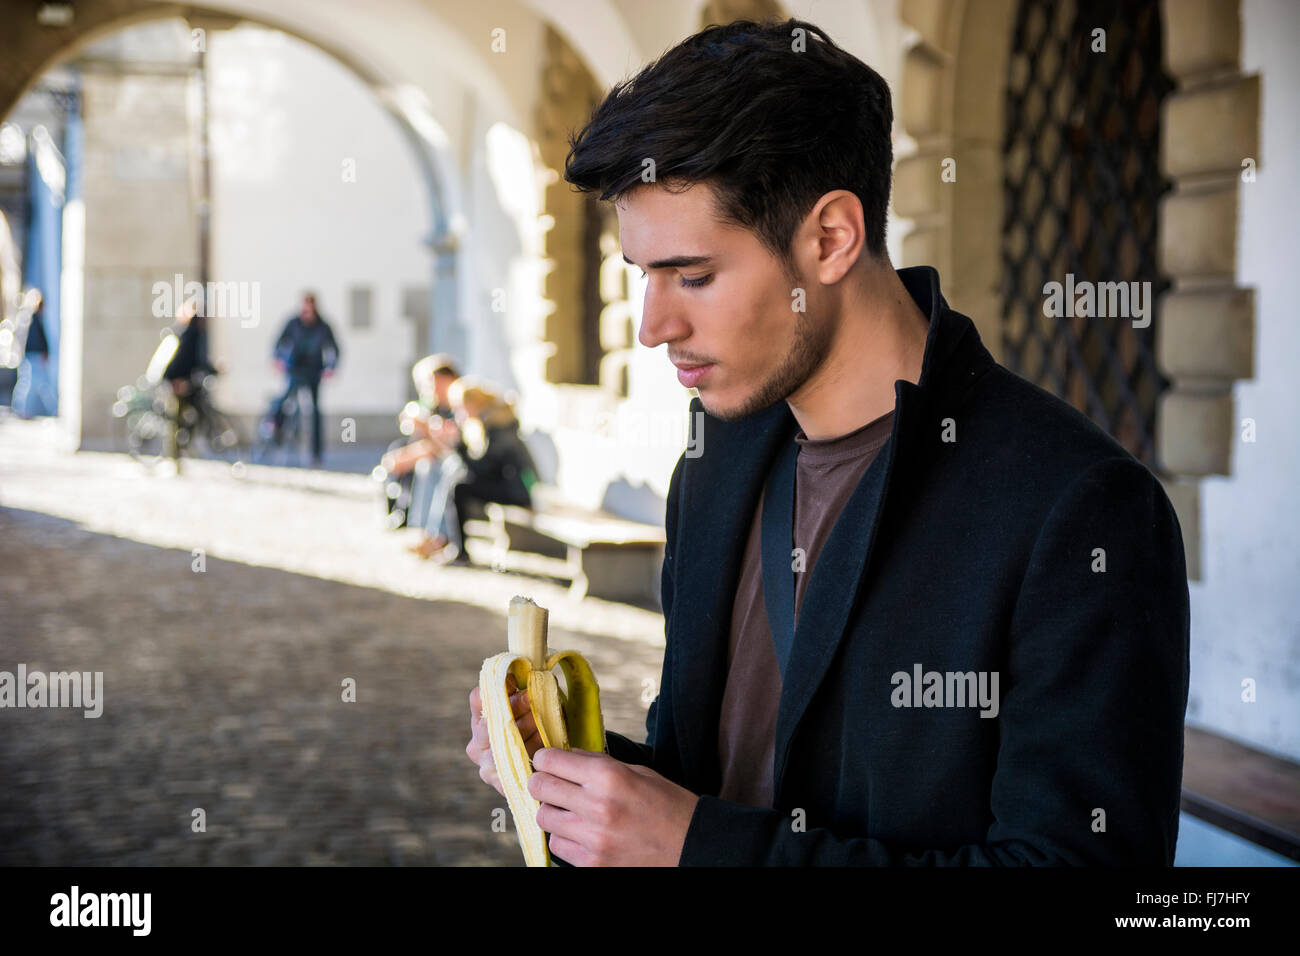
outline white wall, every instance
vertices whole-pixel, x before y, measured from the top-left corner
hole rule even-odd
[[[258,284],[261,318],[250,329],[237,317],[211,319],[212,351],[227,367],[220,401],[234,412],[260,412],[280,381],[270,361],[271,348],[287,317],[297,310],[303,288],[317,291],[319,308],[335,332],[342,354],[339,371],[322,396],[322,407],[332,413],[395,413],[406,398],[415,332],[401,314],[403,286],[431,286],[433,260],[422,244],[432,228],[430,197],[411,148],[396,121],[378,103],[369,88],[324,52],[283,33],[245,25],[209,38],[213,219],[212,280]],[[367,284],[375,290],[370,328],[351,328],[348,287]],[[344,180],[344,160],[355,162],[355,181]]]
[[[1256,182],[1241,184],[1237,284],[1256,290],[1256,378],[1235,385],[1238,430],[1229,478],[1210,478],[1202,482],[1203,581],[1191,584],[1192,636],[1191,681],[1188,722],[1300,761],[1300,506],[1296,498],[1300,478],[1300,394],[1295,386],[1300,356],[1300,329],[1294,305],[1295,224],[1300,218],[1296,157],[1300,154],[1300,64],[1293,49],[1300,34],[1300,7],[1289,0],[1243,0],[1242,71],[1261,74],[1261,141]],[[1256,442],[1242,442],[1240,421],[1248,417],[1256,420]],[[1241,681],[1254,678],[1257,702],[1242,703]]]

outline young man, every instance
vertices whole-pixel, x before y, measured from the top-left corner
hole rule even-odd
[[[340,350],[330,325],[318,312],[315,293],[304,293],[298,314],[288,319],[274,346],[273,352],[277,367],[287,375],[287,389],[272,403],[272,414],[278,421],[280,409],[289,396],[305,389],[310,392],[312,409],[312,459],[314,468],[323,463],[323,421],[319,406],[320,383],[334,374],[340,357]]]
[[[669,487],[662,589],[667,641],[658,697],[649,710],[645,744],[609,732],[607,754],[537,750],[530,785],[554,854],[571,864],[972,865],[1172,863],[1177,832],[1188,668],[1189,606],[1180,525],[1155,476],[1082,414],[994,362],[969,318],[948,308],[933,268],[892,269],[883,243],[892,158],[890,94],[884,80],[804,21],[712,27],[682,43],[608,96],[572,146],[565,178],[617,202],[623,253],[648,274],[640,342],[666,349],[704,418],[705,454],[678,460]],[[496,781],[472,693],[473,738],[467,750],[489,784]],[[655,183],[642,182],[643,159],[654,159]]]

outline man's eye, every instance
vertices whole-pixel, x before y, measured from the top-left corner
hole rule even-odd
[[[683,277],[681,283],[683,287],[700,287],[706,285],[711,279],[712,275],[707,275],[696,279],[691,279]],[[647,277],[645,272],[641,269],[641,276],[643,279]]]

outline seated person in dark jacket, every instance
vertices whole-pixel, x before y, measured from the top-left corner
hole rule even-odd
[[[474,378],[464,377],[455,382],[448,391],[448,397],[460,426],[460,438],[453,462],[443,469],[443,476],[429,511],[426,536],[416,551],[423,557],[437,556],[438,563],[470,563],[464,544],[464,524],[467,510],[472,503],[496,502],[532,508],[531,488],[538,480],[535,462],[519,434],[519,424],[513,405]]]

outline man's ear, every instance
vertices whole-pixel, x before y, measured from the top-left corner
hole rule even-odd
[[[808,216],[814,228],[817,245],[816,277],[824,284],[830,285],[838,282],[854,268],[866,252],[864,216],[861,201],[850,191],[841,189],[829,192],[821,198]]]

